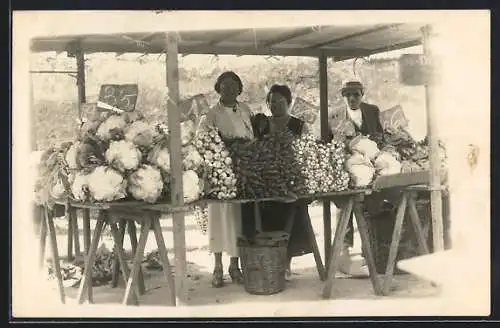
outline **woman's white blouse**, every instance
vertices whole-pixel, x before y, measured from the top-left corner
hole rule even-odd
[[[236,111],[234,111],[232,107],[225,107],[219,102],[209,110],[209,112],[200,120],[199,129],[203,129],[209,126],[215,126],[225,138],[243,138],[252,139],[254,138],[252,125],[251,122],[251,110],[246,104],[238,103]]]

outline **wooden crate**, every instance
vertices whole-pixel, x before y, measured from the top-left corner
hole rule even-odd
[[[422,171],[403,173],[399,173],[397,174],[380,176],[376,178],[373,184],[373,190],[380,190],[390,188],[406,186],[419,185],[428,185],[430,182],[430,171],[426,170]]]

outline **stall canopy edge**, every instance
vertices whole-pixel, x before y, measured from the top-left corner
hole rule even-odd
[[[176,31],[178,38],[178,53],[186,55],[191,54],[244,55],[318,57],[322,55],[340,60],[370,55],[420,45],[421,41],[421,28],[426,24],[404,23],[357,25],[348,26],[342,25],[330,25],[295,27],[252,28],[196,31]],[[76,47],[85,53],[131,53],[154,54],[166,52],[165,45],[165,31],[152,32],[108,34],[41,36],[32,38],[30,48],[32,52],[65,52],[72,53]]]

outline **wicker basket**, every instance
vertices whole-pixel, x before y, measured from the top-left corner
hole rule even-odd
[[[285,289],[285,275],[287,259],[287,247],[289,236],[287,233],[279,231],[275,232],[258,233],[253,240],[241,238],[238,241],[241,262],[243,271],[244,287],[248,293],[258,295],[269,295],[281,292]]]

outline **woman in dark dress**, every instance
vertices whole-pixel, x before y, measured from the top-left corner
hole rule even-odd
[[[296,206],[296,214],[292,228],[290,239],[288,245],[288,264],[286,277],[288,281],[291,279],[291,261],[293,257],[299,256],[312,253],[312,246],[308,236],[305,224],[309,219],[308,208],[307,204],[299,203],[294,204],[279,202],[266,202],[261,205],[262,229],[265,231],[275,231],[284,230],[288,216],[293,206]],[[285,85],[273,85],[266,97],[266,101],[271,111],[272,116],[267,118],[267,122],[260,122],[261,128],[253,127],[257,138],[268,133],[282,131],[287,129],[297,136],[308,132],[304,121],[290,115],[289,110],[292,100],[291,90]],[[255,230],[255,221],[253,218],[253,212],[249,206],[245,206],[243,217],[243,232],[245,236],[250,237]]]

